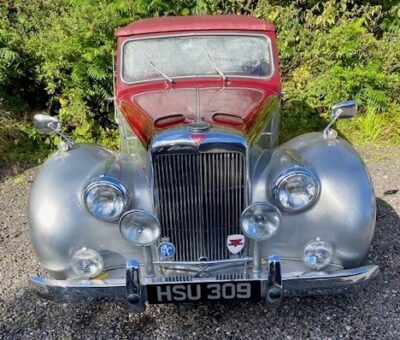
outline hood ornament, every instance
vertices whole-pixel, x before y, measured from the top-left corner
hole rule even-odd
[[[193,143],[198,146],[206,139],[206,135],[204,133],[208,131],[210,129],[210,125],[208,123],[200,122],[194,122],[189,124],[188,125],[188,129],[191,134],[189,136]]]

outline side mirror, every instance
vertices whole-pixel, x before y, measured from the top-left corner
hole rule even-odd
[[[48,115],[40,114],[36,114],[33,119],[36,130],[40,133],[45,134],[53,134],[60,130],[60,125],[58,119],[54,117]]]
[[[350,101],[341,102],[337,104],[332,107],[332,117],[331,121],[328,125],[323,131],[323,135],[325,139],[333,140],[337,138],[337,133],[335,130],[331,129],[331,126],[340,118],[351,118],[355,116],[357,114],[358,108],[357,104],[355,100],[348,100]]]
[[[350,101],[341,102],[337,104],[332,107],[332,118],[337,118],[335,119],[342,118],[351,118],[357,115],[358,108],[357,104],[355,100],[348,100]]]

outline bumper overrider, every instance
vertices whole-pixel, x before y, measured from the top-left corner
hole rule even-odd
[[[283,262],[279,256],[271,256],[262,261],[263,267],[260,274],[248,269],[248,265],[253,261],[251,257],[209,262],[154,262],[158,274],[148,275],[136,260],[128,260],[124,270],[126,274],[119,275],[120,278],[60,280],[48,279],[38,276],[31,276],[29,280],[32,288],[39,296],[52,300],[71,303],[83,303],[99,301],[127,301],[129,308],[132,312],[143,312],[147,304],[193,302],[215,301],[222,300],[263,301],[267,304],[273,305],[279,303],[283,296],[325,293],[345,292],[350,288],[364,283],[377,275],[379,270],[377,265],[370,265],[349,269],[342,269],[331,271],[316,271],[299,274],[283,274],[281,266]]]

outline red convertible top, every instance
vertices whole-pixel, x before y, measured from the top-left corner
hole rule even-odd
[[[146,19],[136,21],[126,26],[119,28],[116,32],[116,36],[119,37],[134,35],[189,31],[225,30],[264,31],[275,31],[275,27],[273,23],[250,16],[238,15],[219,15],[217,16],[197,16],[165,17]]]

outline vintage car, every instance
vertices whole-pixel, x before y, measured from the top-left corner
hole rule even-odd
[[[94,144],[76,144],[63,133],[56,118],[43,115],[35,116],[35,125],[41,133],[58,133],[64,141],[57,152],[46,161],[33,184],[29,206],[29,226],[34,249],[49,278],[36,275],[30,277],[30,285],[41,296],[65,302],[85,302],[99,300],[126,301],[133,312],[142,312],[148,304],[227,300],[252,300],[274,305],[286,294],[333,292],[367,281],[378,273],[378,267],[364,263],[374,233],[376,214],[376,203],[370,177],[363,161],[351,145],[339,137],[331,126],[338,118],[355,116],[358,107],[354,101],[341,102],[332,108],[332,120],[324,131],[305,134],[278,146],[280,107],[282,93],[274,24],[249,16],[198,16],[194,17],[166,17],[136,21],[117,30],[117,57],[115,69],[115,96],[116,118],[121,132],[121,152],[114,152]]]

